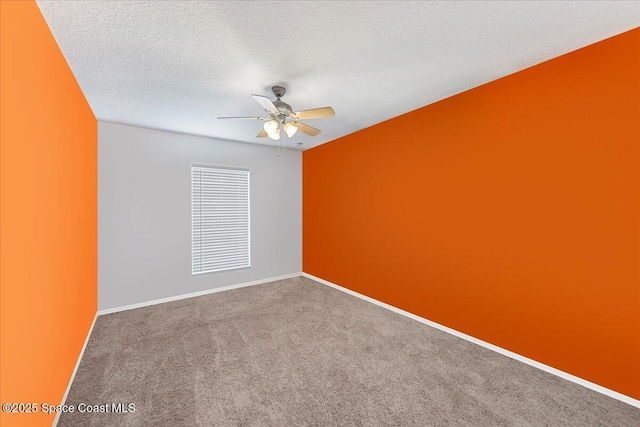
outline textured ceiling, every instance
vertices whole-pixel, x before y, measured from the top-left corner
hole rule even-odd
[[[273,141],[255,138],[263,122],[215,120],[217,116],[263,115],[264,110],[249,96],[253,93],[271,96],[270,87],[278,83],[288,88],[284,100],[297,110],[328,106],[335,108],[336,118],[306,121],[323,132],[313,138],[298,132],[293,139],[307,149],[633,28],[640,26],[640,3],[634,2],[313,2],[43,1],[37,2],[99,121],[103,120],[261,144]]]

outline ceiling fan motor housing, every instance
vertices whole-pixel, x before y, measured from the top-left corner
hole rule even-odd
[[[287,118],[291,116],[292,110],[291,106],[280,99],[286,93],[286,89],[281,86],[273,86],[272,89],[273,94],[278,98],[273,102],[273,104],[279,112],[278,117],[273,117],[277,120],[282,123]]]
[[[283,116],[288,117],[292,114],[292,110],[291,106],[284,102],[279,100],[275,100],[277,101],[273,101],[274,106],[275,106],[279,113],[279,115],[285,115]]]

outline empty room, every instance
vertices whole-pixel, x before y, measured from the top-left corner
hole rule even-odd
[[[1,426],[640,426],[640,1],[90,1],[4,0],[0,2],[0,336]]]

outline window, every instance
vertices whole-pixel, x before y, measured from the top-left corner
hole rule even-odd
[[[192,274],[197,274],[250,267],[249,171],[244,169],[198,166],[193,165],[192,170]]]

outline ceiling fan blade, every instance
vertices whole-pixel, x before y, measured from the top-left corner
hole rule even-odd
[[[249,117],[217,117],[217,119],[238,119],[257,120],[269,120],[272,118],[268,118],[253,116]]]
[[[260,138],[267,137],[268,135],[267,133],[263,128],[258,135],[255,137]]]
[[[306,134],[311,136],[315,136],[321,132],[320,130],[302,123],[298,122],[290,122],[295,126],[302,132]]]
[[[268,112],[273,114],[277,114],[279,113],[277,109],[273,103],[270,99],[264,96],[252,94],[251,96]]]
[[[302,120],[309,119],[326,118],[335,116],[334,110],[330,107],[319,108],[299,111],[291,114],[291,118]]]

